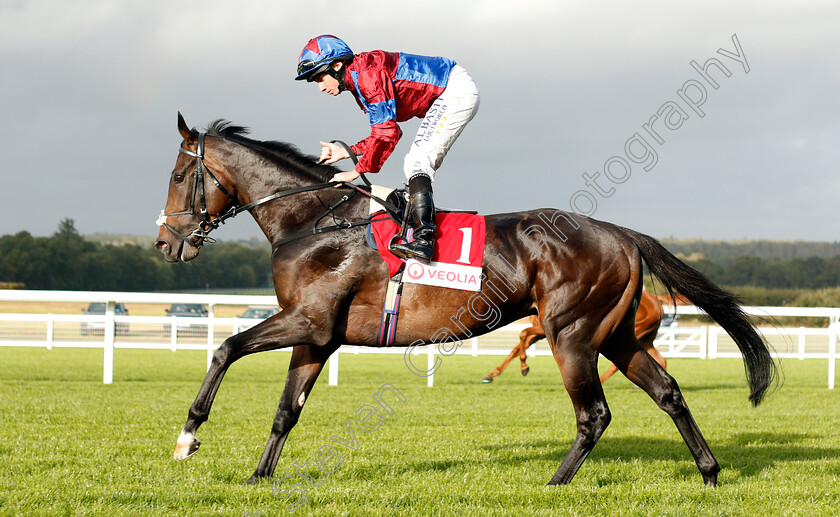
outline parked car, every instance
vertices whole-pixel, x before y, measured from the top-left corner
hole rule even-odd
[[[274,306],[249,306],[243,313],[238,316],[238,318],[254,320],[260,320],[258,321],[240,323],[238,327],[240,332],[248,329],[259,323],[259,322],[279,313],[279,308]]]
[[[91,334],[98,335],[104,335],[105,321],[86,321],[81,323],[81,335],[87,335]],[[91,302],[88,307],[82,310],[83,314],[88,315],[104,315],[106,311],[106,302]],[[117,335],[127,335],[129,330],[128,322],[117,322],[115,328]],[[124,316],[130,315],[123,303],[116,303],[114,311],[115,315]]]
[[[280,312],[277,307],[269,306],[249,306],[242,314],[237,317],[242,318],[257,319],[264,320]]]
[[[665,313],[660,323],[660,327],[678,327],[678,322],[679,315],[672,312],[667,312],[669,313]]]
[[[208,317],[208,311],[205,305],[201,304],[185,303],[174,303],[166,311],[168,316],[183,317]]]
[[[174,303],[166,310],[167,316],[182,318],[205,318],[209,315],[206,305],[202,304],[188,303]],[[206,321],[194,324],[188,321],[180,320],[177,324],[177,330],[187,330],[193,327],[193,332],[199,332],[203,330],[206,332]],[[171,326],[167,324],[164,329],[167,333],[171,332]]]

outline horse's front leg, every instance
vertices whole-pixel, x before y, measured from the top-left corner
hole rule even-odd
[[[327,335],[310,324],[310,320],[302,313],[292,308],[288,308],[246,331],[226,339],[215,352],[209,368],[195,400],[189,410],[187,421],[177,441],[173,457],[177,460],[186,459],[198,450],[200,443],[196,436],[199,426],[207,420],[216,393],[227,370],[237,359],[253,353],[283,348],[302,343],[326,344],[330,339]]]
[[[304,405],[315,383],[327,360],[338,348],[339,344],[330,344],[325,346],[305,345],[300,345],[294,348],[284,390],[281,396],[279,406],[272,427],[270,436],[260,461],[253,475],[248,479],[247,484],[254,484],[263,478],[267,478],[272,476],[286,440],[291,430],[297,422]]]

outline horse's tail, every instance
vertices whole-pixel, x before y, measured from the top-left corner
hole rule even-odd
[[[721,288],[704,275],[684,263],[668,251],[656,239],[625,228],[621,228],[635,245],[636,245],[652,274],[662,282],[672,298],[677,291],[704,311],[723,327],[734,340],[741,352],[745,365],[747,381],[751,391],[749,398],[753,404],[757,406],[776,377],[778,369],[772,358],[767,344],[754,328],[741,307],[741,300],[733,294]]]

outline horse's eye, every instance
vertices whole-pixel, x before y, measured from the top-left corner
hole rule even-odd
[[[183,182],[185,178],[185,176],[181,174],[177,174],[173,176],[173,181],[175,184],[179,184]]]

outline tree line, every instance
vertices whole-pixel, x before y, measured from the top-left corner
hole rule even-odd
[[[26,289],[118,291],[174,291],[204,289],[254,288],[270,286],[270,249],[266,247],[257,248],[236,243],[219,243],[203,247],[199,258],[191,262],[172,264],[166,263],[157,249],[129,244],[123,245],[101,244],[87,241],[76,230],[72,219],[64,219],[55,234],[49,237],[34,237],[26,231],[0,237],[0,282]]]
[[[747,286],[774,289],[820,289],[840,286],[840,256],[828,258],[812,257],[775,261],[753,256],[742,256],[734,259],[727,266],[707,259],[689,260],[685,262],[720,284],[726,286]]]
[[[79,234],[72,219],[64,219],[51,237],[34,237],[27,232],[0,237],[0,285],[36,289],[132,291],[168,291],[267,287],[271,285],[270,248],[231,242],[221,242],[203,247],[199,258],[188,263],[167,264],[153,247],[130,244],[119,245],[88,241]],[[664,239],[664,246],[684,257],[686,262],[720,284],[729,287],[749,286],[770,289],[824,289],[840,287],[840,253],[831,254],[838,243],[774,243],[770,241],[759,241],[747,244],[754,254],[732,255],[733,245],[700,241],[680,242]],[[795,256],[788,259],[758,257],[754,250],[772,250],[772,256]],[[819,250],[824,256],[798,257],[805,250]]]
[[[758,240],[717,241],[711,240],[662,238],[661,242],[666,248],[676,255],[690,259],[705,258],[713,262],[726,266],[730,265],[735,259],[746,256],[752,256],[773,261],[799,259],[814,257],[828,259],[840,255],[840,242],[782,241]]]

